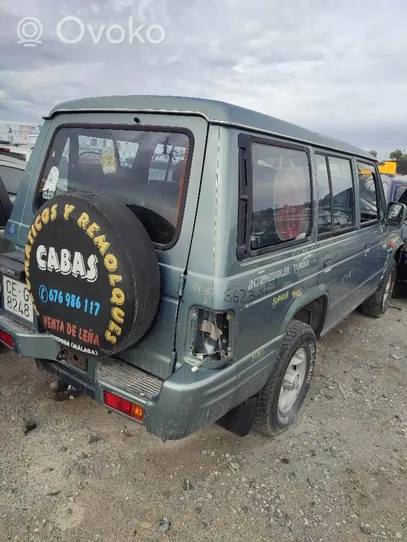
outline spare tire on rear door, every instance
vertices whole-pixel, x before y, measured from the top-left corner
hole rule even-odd
[[[47,202],[37,212],[29,233],[25,251],[26,280],[36,312],[45,327],[61,344],[92,356],[106,357],[127,348],[142,338],[151,325],[156,314],[160,297],[160,275],[155,251],[149,236],[138,218],[124,205],[108,197],[88,194],[58,196]]]

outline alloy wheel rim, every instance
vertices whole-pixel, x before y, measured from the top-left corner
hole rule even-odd
[[[285,414],[290,411],[297,399],[303,386],[305,379],[307,367],[307,353],[305,348],[299,348],[293,356],[287,368],[280,391],[278,402],[278,407],[281,414]]]
[[[382,308],[385,310],[389,302],[392,291],[393,282],[393,276],[391,273],[386,283],[383,299],[383,304]]]

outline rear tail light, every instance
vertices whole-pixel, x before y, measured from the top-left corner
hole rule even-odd
[[[218,312],[201,308],[195,308],[192,314],[191,327],[190,348],[190,354],[202,362],[200,364],[208,366],[214,366],[218,367],[231,361],[232,355],[232,338],[231,333],[232,313],[228,312]]]
[[[104,390],[104,403],[108,406],[115,410],[120,412],[126,415],[134,418],[140,422],[143,422],[144,416],[144,410],[142,406],[138,405],[111,392]]]
[[[12,349],[14,348],[14,340],[13,336],[5,331],[0,329],[0,341],[8,346]]]

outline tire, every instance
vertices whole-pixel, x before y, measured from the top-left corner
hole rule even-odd
[[[25,252],[26,282],[35,310],[45,329],[55,337],[63,346],[100,359],[111,356],[135,344],[147,333],[155,318],[160,298],[160,274],[155,249],[142,223],[126,206],[113,199],[95,194],[77,195],[67,194],[55,197],[45,203],[36,214],[28,236]]]
[[[375,293],[370,296],[361,306],[361,309],[364,315],[375,318],[379,318],[386,313],[391,299],[395,284],[397,271],[396,268],[396,262],[392,260],[383,281]]]
[[[289,428],[296,420],[308,392],[314,372],[316,353],[316,340],[314,331],[305,323],[294,320],[288,325],[279,354],[270,376],[266,384],[259,395],[255,425],[256,429],[267,436],[275,436]],[[283,407],[285,395],[295,390],[282,389],[288,368],[298,358],[300,351],[303,361],[296,366],[297,375],[301,372],[302,376],[297,391],[296,397],[290,394],[290,400],[287,405],[287,410]],[[305,363],[304,368],[300,370],[299,366]]]

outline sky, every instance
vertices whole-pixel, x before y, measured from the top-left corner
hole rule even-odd
[[[394,148],[407,148],[407,31],[407,2],[400,0],[97,0],[85,3],[81,0],[0,0],[0,120],[38,122],[59,102],[85,96],[135,94],[180,95],[218,99],[257,110],[343,140],[368,150],[377,149],[382,159]],[[42,43],[29,47],[17,41],[27,37],[21,24],[19,37],[17,31],[20,20],[35,17],[43,26]],[[130,18],[134,29],[144,25],[138,35],[131,37]],[[66,16],[71,18],[57,31],[58,25]],[[33,26],[24,28],[32,36]]]

